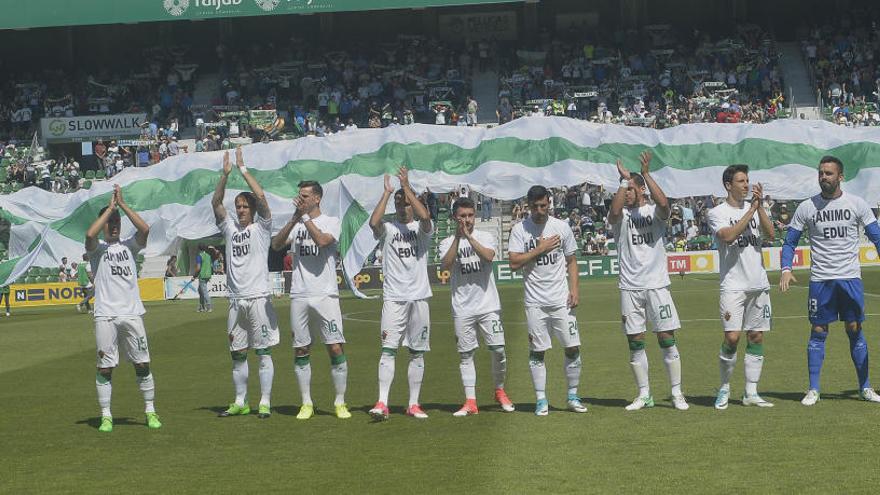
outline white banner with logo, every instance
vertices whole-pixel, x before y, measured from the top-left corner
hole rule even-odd
[[[137,114],[118,114],[75,117],[54,117],[41,119],[42,138],[47,142],[92,140],[97,138],[108,139],[130,136],[138,136],[141,132],[141,126],[147,122],[145,113]]]
[[[488,39],[513,40],[517,39],[518,29],[517,14],[512,11],[476,13],[468,14],[452,14],[439,16],[439,30],[442,37],[448,40],[477,39]]]
[[[165,277],[165,299],[199,299],[198,290],[199,280],[193,280],[192,277]],[[226,275],[213,275],[209,282],[209,295],[213,298],[227,298],[227,292]],[[273,296],[279,296],[284,294],[284,278],[280,272],[269,272],[270,289]]]

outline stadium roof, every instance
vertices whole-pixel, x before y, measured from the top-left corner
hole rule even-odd
[[[194,20],[246,16],[323,13],[330,12],[417,8],[502,3],[525,0],[28,0],[0,0],[0,29],[19,29],[62,26],[129,23],[178,20]]]

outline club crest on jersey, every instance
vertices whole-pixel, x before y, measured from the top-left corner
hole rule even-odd
[[[730,321],[732,315],[731,314],[728,310],[727,312],[725,312],[723,316],[725,321]]]

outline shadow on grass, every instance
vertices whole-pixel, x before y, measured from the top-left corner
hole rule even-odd
[[[686,396],[686,399],[690,405],[695,405],[705,407],[710,407],[714,408],[716,396]],[[734,402],[732,399],[730,402]]]
[[[280,406],[273,406],[272,411],[281,415],[290,416],[296,416],[299,412],[301,406],[295,405],[282,405]],[[314,406],[314,416],[335,416],[335,411],[329,411],[325,408],[321,408],[317,406]]]
[[[210,411],[217,415],[226,410],[230,406],[226,405],[222,405],[224,406],[205,406],[197,408],[197,410],[204,411]]]
[[[133,425],[142,426],[146,425],[144,421],[138,421],[128,417],[113,417],[113,426],[129,426]],[[101,417],[93,417],[86,419],[76,421],[76,425],[86,425],[97,430],[101,423]]]
[[[789,401],[800,402],[806,392],[761,392],[761,396],[779,399],[785,401]],[[838,393],[831,393],[821,392],[821,399],[842,400],[860,400],[859,394],[859,390],[845,390]]]
[[[622,408],[629,405],[630,401],[624,399],[602,398],[584,398],[583,401],[587,403],[588,406],[593,405],[603,407]]]

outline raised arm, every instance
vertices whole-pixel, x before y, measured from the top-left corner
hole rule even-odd
[[[495,257],[495,251],[492,249],[483,245],[471,234],[465,233],[465,236],[476,253],[481,260],[486,263],[492,263]]]
[[[216,222],[219,223],[226,219],[226,213],[227,215],[223,202],[226,186],[231,169],[231,165],[228,151],[224,152],[223,167],[220,174],[220,178],[217,184],[212,200],[212,206]]]
[[[110,196],[110,200],[107,208],[90,226],[86,233],[85,247],[87,252],[92,252],[98,247],[98,237],[101,231],[117,207],[117,198],[115,190]]]
[[[147,241],[150,229],[149,225],[133,210],[130,208],[124,200],[120,186],[117,184],[114,191],[117,203],[135,227],[137,231],[136,238],[139,246],[146,246]]]
[[[372,213],[369,221],[369,225],[374,234],[374,237],[379,238],[382,234],[382,219],[384,215],[387,203],[393,192],[389,174],[384,174],[384,188],[383,195],[377,203]]]
[[[609,209],[608,220],[610,224],[616,224],[621,220],[625,199],[625,194],[628,187],[621,184],[613,198]],[[626,181],[632,186],[630,182],[632,180],[630,172],[623,167],[622,162],[618,159],[616,163],[619,174],[621,178],[621,182]]]
[[[408,170],[405,166],[399,167],[398,178],[402,188],[406,196],[407,202],[413,209],[413,214],[415,218],[419,220],[422,232],[430,232],[432,228],[430,214],[426,207],[412,189],[409,182],[408,174]]]
[[[301,219],[303,214],[302,207],[302,199],[298,196],[293,199],[293,203],[295,207],[295,212],[291,218],[280,230],[276,235],[272,237],[271,244],[271,248],[276,251],[279,251],[290,243],[288,240],[290,233],[295,226]]]
[[[256,198],[257,212],[262,219],[271,219],[271,213],[263,189],[254,177],[249,172],[247,168],[244,164],[243,158],[242,147],[239,145],[236,149],[236,164],[246,182]]]
[[[772,242],[775,238],[775,232],[772,221],[766,211],[761,205],[761,200],[763,193],[763,188],[761,183],[757,183],[754,188],[753,193],[752,203],[758,205],[757,210],[759,218],[759,222],[761,229],[766,237]]]
[[[640,154],[641,169],[641,173],[644,179],[649,192],[656,206],[656,216],[664,221],[669,218],[669,203],[667,198],[662,190],[650,174],[650,163],[652,156],[651,151],[645,151]]]
[[[457,254],[461,236],[462,228],[460,224],[455,235],[447,251],[443,255],[440,261],[441,270],[449,270],[453,267]]]

